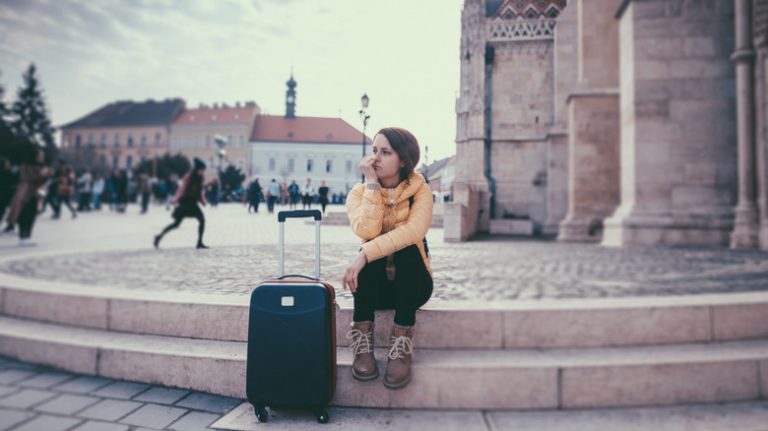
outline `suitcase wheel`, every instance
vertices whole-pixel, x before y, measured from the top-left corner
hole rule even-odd
[[[318,422],[322,424],[328,423],[329,419],[329,415],[326,411],[322,409],[317,409],[319,410],[315,410],[314,414]]]
[[[269,414],[265,406],[254,406],[257,418],[260,423],[268,422],[269,418]]]

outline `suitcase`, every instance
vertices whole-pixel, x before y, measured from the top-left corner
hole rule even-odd
[[[335,314],[338,307],[335,301],[335,291],[331,285],[320,280],[320,223],[322,216],[319,210],[303,211],[282,211],[278,213],[279,231],[279,277],[264,281],[252,291],[250,303],[248,332],[246,390],[248,401],[253,405],[259,422],[265,422],[270,418],[266,407],[310,407],[319,423],[327,423],[329,418],[326,408],[334,396],[336,381],[336,363]],[[284,275],[284,232],[286,218],[314,217],[316,227],[315,278],[300,275]]]

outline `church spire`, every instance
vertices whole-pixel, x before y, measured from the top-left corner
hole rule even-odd
[[[286,92],[286,110],[285,117],[291,119],[295,118],[295,111],[296,93],[295,88],[297,84],[293,76],[292,70],[290,78],[286,83],[288,89]]]

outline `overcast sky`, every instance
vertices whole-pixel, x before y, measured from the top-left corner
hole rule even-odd
[[[293,67],[297,88],[297,115],[341,117],[360,130],[360,98],[365,91],[370,96],[368,135],[385,126],[400,126],[412,130],[423,146],[429,145],[430,161],[455,153],[455,99],[459,85],[459,57],[461,0],[151,0],[0,0],[0,81],[6,89],[5,102],[14,100],[24,71],[32,61],[37,65],[52,119],[56,126],[74,120],[111,101],[129,99],[138,101],[181,96],[191,108],[201,103],[255,100],[266,114],[284,115],[285,84]]]

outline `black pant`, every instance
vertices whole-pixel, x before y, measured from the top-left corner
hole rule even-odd
[[[23,207],[19,215],[17,220],[19,227],[19,235],[20,239],[26,239],[31,237],[32,230],[37,214],[37,197],[33,196]]]
[[[273,214],[275,203],[277,201],[277,197],[275,196],[270,196],[268,199],[268,212]]]
[[[165,227],[158,236],[162,238],[168,232],[179,227],[185,217],[193,217],[197,219],[198,223],[198,240],[197,244],[201,246],[205,227],[205,220],[203,212],[197,204],[192,201],[182,201],[173,211],[172,216],[174,222]]]
[[[302,197],[303,209],[311,209],[312,198],[311,195],[305,195]]]
[[[417,246],[413,245],[394,253],[395,276],[393,281],[388,280],[386,274],[386,267],[387,257],[368,263],[358,275],[358,286],[354,296],[354,322],[373,321],[375,310],[395,309],[394,323],[403,326],[414,326],[416,311],[428,301],[431,296],[433,288],[433,280],[426,267]]]

